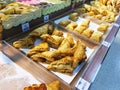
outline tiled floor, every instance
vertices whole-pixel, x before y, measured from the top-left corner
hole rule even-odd
[[[102,64],[102,66],[97,75],[94,82],[92,84],[89,90],[120,90],[120,29],[119,32],[118,32],[116,37],[109,50],[109,51],[106,56]]]

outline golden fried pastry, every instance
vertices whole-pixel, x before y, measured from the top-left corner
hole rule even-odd
[[[24,87],[24,89],[22,90],[60,90],[60,83],[57,79],[57,81],[53,81],[52,83],[48,84],[43,83],[39,84],[33,84],[30,86]]]
[[[63,36],[63,32],[55,29],[52,34],[53,35],[59,36],[62,37]]]
[[[103,34],[100,32],[94,32],[90,38],[91,39],[97,42],[100,42],[102,38]]]
[[[58,71],[58,72],[67,73],[72,73],[73,69],[72,66],[73,62],[72,57],[68,56],[65,57],[59,60],[53,62],[49,64],[50,65],[46,68],[49,70]]]
[[[59,25],[66,27],[67,25],[71,23],[71,21],[69,20],[64,20],[60,22]]]
[[[95,15],[99,14],[100,13],[98,9],[99,8],[97,8],[93,6],[91,6],[91,11],[93,11]]]
[[[106,16],[108,14],[107,10],[100,10],[100,14],[104,16]]]
[[[78,26],[76,22],[72,22],[66,26],[66,29],[71,30],[73,30]]]
[[[78,26],[73,30],[76,32],[80,34],[86,29],[88,29],[84,26],[78,25],[80,26]]]
[[[100,14],[96,15],[95,14],[94,18],[101,20],[103,16]]]
[[[66,56],[73,56],[74,53],[77,47],[77,43],[73,44],[75,45],[71,47],[69,41],[66,39],[64,39],[59,48],[58,49],[57,51],[56,49],[55,55],[53,57],[58,60],[59,59],[60,59]]]
[[[60,90],[60,83],[58,80],[56,81],[51,82],[53,83],[47,84],[47,90]]]
[[[108,0],[101,0],[102,2],[101,3],[105,5],[106,5]]]
[[[60,37],[55,35],[44,34],[39,37],[42,39],[42,40],[47,42],[50,46],[54,48],[58,48],[61,42],[63,41],[64,37]]]
[[[77,47],[75,53],[74,51],[73,60],[73,68],[76,68],[79,64],[81,62],[87,58],[87,56],[85,52],[86,51],[86,47],[79,39],[77,42]]]
[[[89,26],[90,20],[84,20],[80,25],[85,27],[88,28]]]
[[[99,31],[103,33],[105,33],[106,32],[108,28],[108,24],[106,24],[102,23],[102,25],[101,23],[97,29]]]
[[[69,19],[73,21],[77,21],[79,17],[79,14],[75,12],[69,15]]]
[[[37,53],[31,56],[30,58],[35,61],[40,62],[44,62],[49,63],[55,61],[55,58],[54,57],[56,53],[56,50],[52,50],[54,51],[46,51],[41,53]]]
[[[42,34],[47,34],[48,32],[48,24],[45,25],[34,30],[30,33],[29,32],[29,36],[35,37],[39,38]]]
[[[83,6],[87,11],[91,11],[91,6],[87,4],[83,4],[85,5]]]
[[[72,46],[76,43],[74,43],[74,39],[72,35],[71,34],[67,34],[66,40],[67,39],[69,41],[70,45],[70,47],[74,47]]]
[[[52,24],[48,24],[48,34],[50,34],[50,36],[53,32],[55,28],[54,27]]]
[[[13,46],[18,49],[23,48],[33,48],[34,47],[34,43],[35,39],[29,36],[27,37],[26,37],[22,39],[16,40],[18,41],[13,42]]]
[[[94,16],[96,14],[92,11],[91,11],[87,13],[87,15],[92,16]]]
[[[95,30],[87,29],[83,31],[82,35],[88,38],[90,38],[94,31]]]
[[[105,15],[105,19],[102,18],[102,20],[107,22],[111,23],[115,21],[115,14],[113,13],[108,13],[106,17]]]
[[[47,87],[45,83],[41,83],[43,84],[34,84],[30,86],[26,87],[25,86],[23,90],[47,90]]]
[[[29,50],[26,54],[26,55],[30,57],[31,56],[37,53],[43,52],[44,51],[48,51],[49,49],[48,43],[44,42],[42,42],[40,43],[33,48]]]
[[[64,39],[60,45],[58,49],[59,50],[62,52],[67,52],[68,49],[70,49],[70,44],[68,40],[66,39]]]
[[[74,53],[76,49],[77,45],[76,43],[72,46],[73,43],[71,43],[67,40],[69,39],[64,39],[57,50],[55,50],[55,52],[53,56],[52,57],[56,60],[60,59],[66,56],[72,56]]]
[[[83,7],[79,8],[78,8],[74,11],[77,12],[79,14],[83,14],[87,12],[87,10]]]

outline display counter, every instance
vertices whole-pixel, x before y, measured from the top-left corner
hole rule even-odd
[[[30,73],[38,82],[50,83],[57,80],[60,82],[60,90],[87,90],[90,86],[94,80],[98,72],[101,67],[103,61],[111,45],[114,40],[119,29],[120,21],[119,23],[120,17],[119,13],[114,19],[116,21],[112,21],[111,18],[107,18],[105,15],[103,19],[102,19],[96,15],[95,18],[94,17],[88,15],[93,15],[93,12],[92,14],[88,12],[82,13],[82,15],[80,11],[84,9],[88,9],[89,5],[86,4],[81,10],[81,6],[77,8],[70,6],[49,15],[47,15],[47,19],[45,18],[46,16],[42,16],[42,17],[12,28],[8,30],[1,29],[2,32],[3,30],[3,39],[1,42],[1,57],[3,54],[7,56],[14,63],[22,68],[26,71]],[[60,15],[58,14],[62,13],[68,10],[70,10],[64,14]],[[79,3],[75,2],[76,7],[82,3]],[[5,57],[3,57],[3,62],[5,59]],[[27,28],[23,27],[27,25]],[[103,14],[102,12],[101,15]],[[15,34],[17,35],[12,35]]]

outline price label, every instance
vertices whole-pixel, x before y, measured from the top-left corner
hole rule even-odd
[[[48,22],[49,20],[49,15],[45,15],[44,18],[44,22]]]
[[[109,43],[105,41],[103,41],[102,44],[103,45],[107,47],[110,47],[110,43]]]
[[[87,81],[81,78],[80,78],[76,86],[79,90],[88,90],[90,85],[91,84]]]
[[[26,23],[22,24],[22,31],[24,32],[28,30],[30,30],[30,28],[29,23]]]
[[[120,25],[116,23],[113,24],[117,27],[120,27]]]
[[[72,3],[72,10],[74,10],[75,6],[75,2],[77,1],[73,0]]]

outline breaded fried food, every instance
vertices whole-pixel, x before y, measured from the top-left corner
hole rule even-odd
[[[65,27],[72,22],[69,20],[63,20],[61,21],[60,21],[59,25]]]
[[[83,31],[82,35],[88,38],[90,38],[94,31],[95,30],[87,29]]]
[[[97,29],[99,31],[103,33],[105,33],[107,30],[109,26],[107,25],[109,24],[106,24],[102,23],[102,25],[101,23]]]
[[[97,42],[100,42],[102,38],[103,34],[101,32],[97,32],[97,31],[93,33],[90,38],[91,39]]]
[[[74,51],[73,60],[73,68],[76,68],[79,64],[81,62],[87,58],[87,56],[85,52],[86,51],[86,47],[79,39],[77,42],[77,47],[75,53]]]
[[[40,36],[41,39],[46,42],[52,47],[54,48],[58,48],[61,43],[64,39],[64,37],[57,36],[55,35],[44,34]]]
[[[48,51],[49,50],[49,46],[47,42],[42,42],[40,43],[31,49],[25,54],[29,57],[37,53],[42,53],[40,52]]]
[[[33,84],[30,86],[24,87],[24,89],[22,90],[60,90],[60,81],[56,80],[57,81],[54,81],[49,84],[42,83],[40,84]]]
[[[33,48],[34,46],[34,44],[35,38],[28,36],[26,37],[13,42],[13,46],[18,49],[23,48]]]
[[[72,57],[68,56],[65,57],[59,60],[53,62],[48,65],[47,69],[50,70],[51,70],[64,73],[72,73],[73,71],[73,67],[72,66],[73,62]]]

